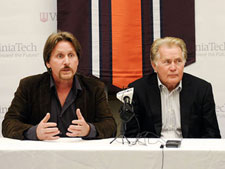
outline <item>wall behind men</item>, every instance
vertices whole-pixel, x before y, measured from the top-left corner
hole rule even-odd
[[[200,77],[210,82],[213,87],[214,97],[216,105],[216,111],[221,132],[223,139],[225,136],[225,87],[224,89],[225,83],[225,24],[224,20],[225,12],[223,6],[225,5],[225,1],[217,0],[213,2],[209,0],[199,0],[195,1],[196,23],[196,63],[193,64],[185,68],[185,71]]]
[[[0,3],[0,62],[0,124],[10,104],[18,85],[21,78],[34,74],[40,73],[46,70],[44,66],[42,55],[43,47],[46,40],[50,33],[55,32],[57,27],[56,22],[57,22],[56,5],[56,0],[5,0]],[[0,137],[2,136],[0,133]],[[1,131],[1,124],[0,129]]]
[[[56,0],[10,0],[6,1],[2,1],[0,7],[0,79],[0,123],[1,123],[14,95],[14,93],[18,86],[20,78],[39,73],[41,73],[46,70],[43,63],[42,53],[45,42],[50,33],[55,32],[57,27],[57,21]],[[223,22],[223,18],[225,15],[223,8],[225,1],[217,0],[213,1],[209,0],[197,0],[195,5],[196,13],[196,62],[185,68],[185,71],[205,79],[212,83],[215,98],[217,115],[222,136],[225,137],[225,92],[224,88],[225,84],[225,26],[225,22]],[[116,101],[114,100],[110,102],[114,112],[116,114],[118,110]]]

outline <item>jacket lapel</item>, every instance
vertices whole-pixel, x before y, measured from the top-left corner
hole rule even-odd
[[[87,113],[86,115],[87,110],[86,109],[86,105],[87,103],[83,101],[87,100],[86,97],[87,97],[85,88],[83,84],[81,79],[80,78],[82,77],[77,74],[77,79],[79,82],[82,90],[79,90],[76,97],[75,103],[76,109],[79,108],[83,117],[87,120]]]
[[[191,81],[188,80],[186,75],[184,74],[182,81],[182,89],[180,95],[180,105],[181,121],[181,125],[182,133],[183,137],[188,137],[189,127],[189,121],[191,110],[189,108],[192,102],[192,98],[190,97],[191,91],[192,93],[191,86]]]
[[[162,125],[162,119],[161,104],[161,100],[160,91],[158,85],[157,76],[156,73],[150,81],[149,80],[150,86],[150,90],[149,88],[150,94],[149,94],[151,98],[150,100],[151,110],[152,113],[154,126],[156,134],[160,137],[161,133]]]
[[[51,92],[50,91],[50,77],[47,73],[46,75],[41,82],[39,91],[40,93],[40,113],[41,117],[43,117],[49,112],[50,114],[51,110],[50,95]]]

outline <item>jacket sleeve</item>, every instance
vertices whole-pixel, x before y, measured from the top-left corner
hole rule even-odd
[[[106,138],[113,137],[116,135],[116,131],[117,129],[116,124],[110,109],[104,88],[104,84],[102,82],[97,88],[95,92],[96,92],[95,94],[96,106],[95,104],[96,111],[95,109],[96,114],[95,115],[95,119],[93,123],[91,123],[95,126],[97,133],[97,138]]]
[[[204,129],[203,127],[202,131],[203,129],[202,136],[204,138],[221,138],[220,131],[218,125],[215,109],[215,105],[213,95],[211,84],[207,85],[203,99],[202,108],[202,113]]]
[[[32,125],[28,124],[26,124],[27,119],[28,107],[28,94],[23,80],[21,80],[19,86],[16,91],[14,95],[14,97],[8,110],[5,115],[4,119],[2,123],[2,133],[4,137],[12,138],[17,139],[24,139],[24,131],[28,130]]]

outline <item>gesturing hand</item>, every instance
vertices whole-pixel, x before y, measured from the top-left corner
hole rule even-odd
[[[57,126],[57,124],[53,122],[48,122],[48,121],[50,118],[50,113],[47,113],[46,115],[41,121],[38,125],[36,130],[37,138],[40,140],[55,140],[59,138],[59,136],[55,136],[60,132],[56,126]]]
[[[78,120],[74,120],[72,121],[72,125],[69,126],[68,131],[70,131],[66,133],[67,136],[74,137],[78,136],[83,137],[88,135],[90,130],[90,126],[87,124],[80,111],[80,109],[77,109],[76,112],[76,114],[78,118]]]

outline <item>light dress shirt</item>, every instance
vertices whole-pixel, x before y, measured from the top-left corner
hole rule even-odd
[[[158,77],[158,85],[160,90],[161,98],[162,119],[162,125],[161,138],[182,138],[181,124],[180,109],[180,98],[179,100],[180,93],[182,89],[182,80],[175,89],[170,92],[165,85],[163,85],[159,79]]]

